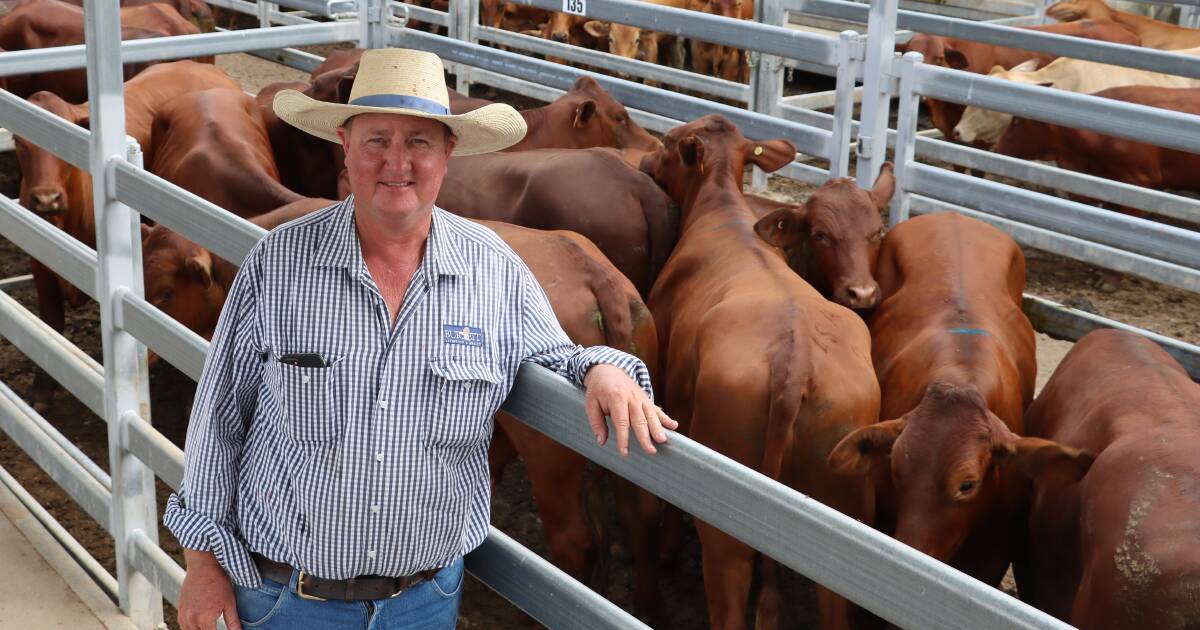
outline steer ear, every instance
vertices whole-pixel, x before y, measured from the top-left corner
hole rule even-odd
[[[895,192],[895,183],[894,168],[892,162],[885,162],[882,166],[880,172],[872,189],[870,195],[878,210],[882,212],[888,205]]]
[[[579,128],[588,122],[595,114],[597,110],[597,106],[595,100],[587,99],[577,107],[573,124],[573,128]]]
[[[355,63],[338,79],[336,90],[336,102],[344,104],[349,101],[353,83],[358,71],[358,63]]]
[[[1032,72],[1037,70],[1039,63],[1038,59],[1034,58],[1025,61],[1011,68],[1009,72]],[[993,73],[995,73],[995,68],[993,68]]]
[[[610,26],[608,23],[596,20],[591,20],[583,24],[583,30],[593,37],[600,38],[604,38],[608,36],[610,31]]]
[[[894,443],[906,425],[905,417],[859,428],[845,436],[833,449],[827,459],[827,465],[835,473],[850,475],[865,475],[870,471],[874,462],[881,461],[890,455]]]
[[[993,459],[1002,465],[1011,465],[1036,481],[1046,483],[1067,484],[1077,482],[1087,473],[1095,459],[1094,454],[1049,440],[1033,437],[1020,437],[1008,431],[1008,434],[993,442],[992,453]]]
[[[782,168],[793,161],[796,155],[796,150],[793,144],[786,140],[773,140],[769,141],[748,142],[745,148],[745,158],[746,162],[753,164],[767,172],[773,172]]]
[[[690,167],[702,166],[705,149],[703,140],[696,136],[690,136],[680,141],[677,147],[677,151],[683,164]]]
[[[952,48],[947,48],[945,51],[945,58],[947,63],[950,68],[961,70],[965,70],[969,65],[967,57],[962,51]]]
[[[755,233],[767,243],[782,249],[786,249],[794,245],[800,238],[806,227],[807,209],[806,205],[797,207],[787,207],[775,210],[758,221],[754,227]]]
[[[211,257],[206,252],[188,258],[185,263],[185,269],[201,282],[206,289],[211,287],[212,281],[212,262]]]
[[[148,225],[144,223],[139,223],[140,227],[140,233],[142,242],[145,243],[148,238],[152,232],[152,228]]]

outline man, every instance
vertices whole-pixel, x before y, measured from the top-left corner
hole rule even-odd
[[[250,252],[230,292],[199,384],[187,438],[185,479],[179,493],[170,498],[164,520],[185,549],[188,572],[179,597],[179,621],[184,630],[211,628],[222,613],[230,628],[451,628],[456,620],[463,571],[461,559],[487,536],[490,508],[487,451],[494,412],[509,392],[521,362],[539,363],[586,387],[589,422],[601,446],[609,436],[604,414],[611,416],[619,450],[628,453],[628,428],[650,454],[676,424],[649,401],[649,374],[638,359],[609,348],[573,346],[559,327],[543,292],[519,258],[493,232],[433,207],[450,157],[510,147],[526,133],[523,119],[508,105],[490,105],[460,116],[450,116],[441,61],[430,53],[389,48],[365,52],[347,105],[318,102],[292,90],[278,93],[273,106],[278,116],[303,130],[343,145],[352,193],[345,201],[275,229]]]

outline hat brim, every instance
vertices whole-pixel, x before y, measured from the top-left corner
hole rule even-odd
[[[515,144],[523,138],[527,130],[526,122],[517,111],[507,104],[490,104],[465,114],[438,115],[414,109],[340,104],[317,100],[295,90],[282,90],[274,97],[273,108],[277,116],[286,122],[312,135],[332,142],[340,143],[336,130],[352,116],[369,113],[398,114],[437,120],[447,125],[456,137],[456,144],[452,155],[458,156],[482,154],[502,150]]]

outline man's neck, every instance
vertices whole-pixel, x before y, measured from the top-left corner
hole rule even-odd
[[[364,259],[381,261],[389,265],[406,266],[420,260],[424,252],[424,246],[431,230],[432,210],[402,221],[382,221],[366,212],[356,212],[356,226]]]

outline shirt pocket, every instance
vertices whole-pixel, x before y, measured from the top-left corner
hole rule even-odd
[[[326,367],[303,367],[275,362],[279,370],[279,403],[285,419],[286,431],[290,438],[298,442],[325,442],[340,439],[343,423],[335,409],[336,387],[339,365],[336,360]]]
[[[490,439],[491,427],[489,420],[499,405],[500,385],[499,368],[493,362],[482,360],[443,359],[430,360],[430,368],[435,375],[436,393],[430,428],[430,442],[435,446],[445,448],[467,447]]]

